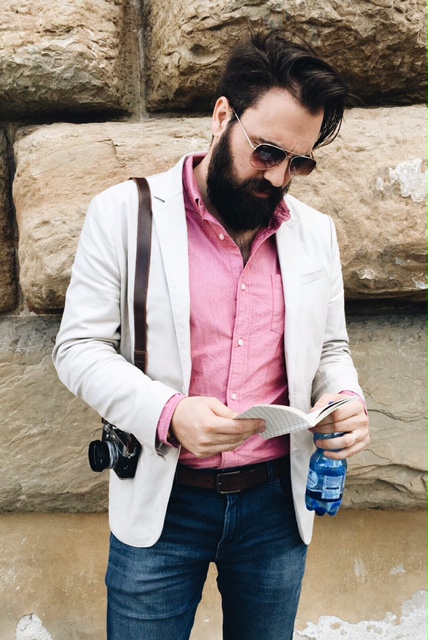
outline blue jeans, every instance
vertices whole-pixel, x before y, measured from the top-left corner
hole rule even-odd
[[[294,624],[305,565],[307,548],[298,533],[288,477],[234,494],[220,495],[213,490],[174,485],[161,538],[153,547],[137,548],[126,545],[112,535],[106,582],[108,590],[108,640],[188,640],[210,562],[215,562],[218,572],[218,586],[222,599],[224,640],[292,640]]]

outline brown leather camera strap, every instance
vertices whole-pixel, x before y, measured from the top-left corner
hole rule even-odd
[[[139,198],[138,213],[138,222],[134,295],[134,364],[145,373],[147,363],[147,295],[149,275],[151,247],[152,217],[151,197],[149,184],[145,178],[141,178],[133,177],[138,189]]]

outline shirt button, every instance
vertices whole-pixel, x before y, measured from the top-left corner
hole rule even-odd
[[[241,290],[245,290],[246,289],[246,285],[244,284],[245,283],[241,284]]]
[[[237,343],[240,347],[241,346],[244,344],[244,340],[242,339],[238,339]]]
[[[238,399],[237,398],[237,394],[236,393],[232,393],[231,395],[231,399],[234,400]]]
[[[225,236],[223,234],[219,234],[219,238],[220,240],[224,240]]]

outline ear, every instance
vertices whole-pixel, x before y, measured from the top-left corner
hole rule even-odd
[[[228,101],[226,97],[222,96],[217,100],[213,110],[212,121],[212,135],[216,138],[220,138],[222,134],[223,134],[232,115],[232,111]]]

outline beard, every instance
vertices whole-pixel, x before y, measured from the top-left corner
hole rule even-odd
[[[215,208],[225,226],[237,232],[241,232],[268,227],[272,219],[275,210],[290,187],[275,187],[267,180],[263,178],[256,178],[239,181],[233,163],[230,148],[230,138],[231,128],[228,127],[213,150],[208,169],[207,178],[207,194],[211,203]],[[254,192],[264,193],[268,197],[257,197]]]

